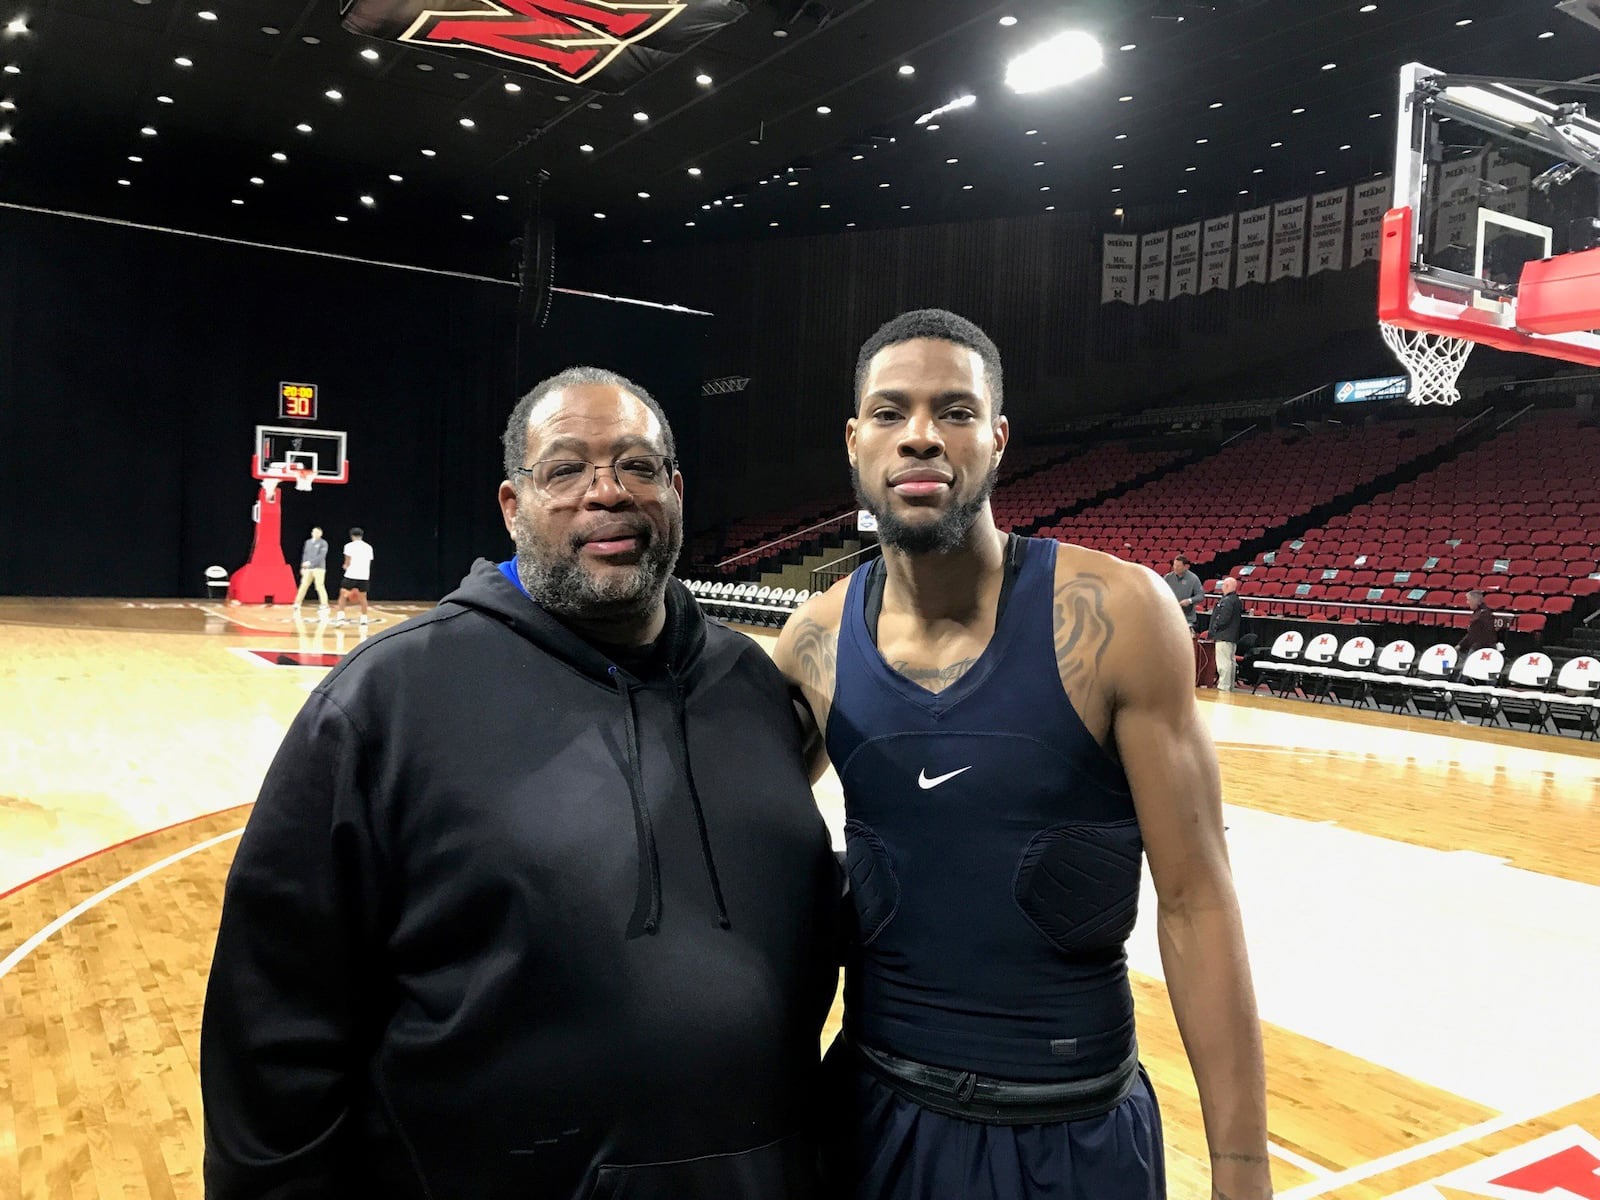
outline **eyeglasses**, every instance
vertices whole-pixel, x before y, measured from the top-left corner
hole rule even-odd
[[[528,467],[516,468],[513,473],[529,477],[539,491],[554,498],[567,499],[587,495],[599,470],[610,470],[620,486],[636,496],[650,496],[671,479],[675,461],[668,455],[648,454],[625,456],[610,464],[597,464],[582,460],[543,460]]]

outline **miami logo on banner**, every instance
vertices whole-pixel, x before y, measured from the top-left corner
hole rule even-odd
[[[559,82],[621,92],[714,32],[746,14],[744,0],[656,0],[652,2],[623,2],[619,0],[343,0],[341,17],[344,27],[352,32],[414,45],[483,54],[544,73]]]

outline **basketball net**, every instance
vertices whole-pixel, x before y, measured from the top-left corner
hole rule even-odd
[[[308,492],[313,490],[315,475],[315,469],[293,463],[280,463],[271,464],[270,470],[286,473],[293,476],[294,485],[297,491]],[[268,477],[258,481],[269,498],[274,496],[278,485],[286,480]]]
[[[1448,335],[1408,329],[1380,322],[1380,330],[1386,344],[1404,366],[1411,380],[1408,398],[1415,405],[1439,404],[1454,405],[1461,399],[1457,382],[1475,343]]]

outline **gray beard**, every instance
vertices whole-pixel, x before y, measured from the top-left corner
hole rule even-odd
[[[914,525],[899,517],[884,504],[877,503],[864,492],[857,468],[851,467],[851,479],[858,506],[872,513],[877,520],[879,541],[884,545],[910,555],[950,554],[966,545],[972,529],[997,484],[998,469],[992,469],[986,476],[975,495],[947,507],[933,523]]]
[[[662,602],[667,581],[676,562],[682,544],[682,518],[672,518],[666,540],[658,538],[654,529],[641,522],[636,532],[647,540],[641,560],[625,571],[614,572],[604,581],[595,578],[581,564],[578,545],[556,546],[534,531],[520,507],[512,525],[518,575],[526,591],[546,610],[559,617],[589,622],[639,623],[648,619]]]

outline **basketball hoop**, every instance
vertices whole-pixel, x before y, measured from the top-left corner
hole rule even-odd
[[[1380,322],[1380,330],[1386,344],[1404,366],[1411,380],[1408,398],[1415,405],[1435,404],[1454,405],[1462,398],[1456,383],[1475,344],[1466,339],[1445,334],[1415,330]]]
[[[296,464],[291,464],[289,469],[294,476],[296,490],[303,492],[309,492],[313,490],[313,481],[315,477],[315,472],[313,468]]]

